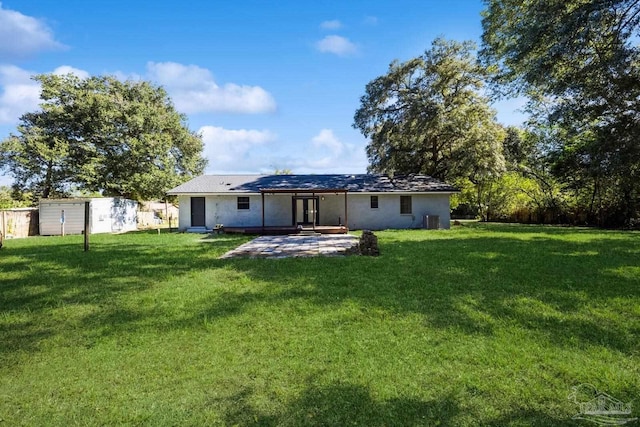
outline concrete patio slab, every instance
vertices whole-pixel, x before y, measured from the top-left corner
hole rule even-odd
[[[347,250],[359,244],[356,236],[345,234],[338,235],[328,235],[306,236],[295,235],[285,236],[261,236],[230,251],[219,257],[223,259],[242,257],[249,258],[277,258],[294,257],[329,256],[344,255]]]

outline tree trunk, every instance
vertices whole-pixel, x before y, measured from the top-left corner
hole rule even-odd
[[[43,198],[49,198],[51,194],[52,180],[52,174],[53,162],[51,159],[47,164],[47,169],[45,179],[43,185],[42,199]]]

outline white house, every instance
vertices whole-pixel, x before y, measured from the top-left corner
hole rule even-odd
[[[85,201],[90,203],[90,213],[89,222],[90,234],[132,231],[137,229],[136,219],[138,206],[137,201],[121,198],[72,198],[68,199],[41,199],[39,209],[40,235],[55,235],[68,234],[81,234],[84,230]]]
[[[335,175],[205,175],[197,177],[169,191],[168,195],[177,195],[179,199],[179,229],[185,231],[202,231],[222,226],[228,231],[265,232],[289,232],[299,229],[312,229],[322,232],[346,232],[350,229],[450,228],[450,195],[458,190],[452,186],[425,175],[390,176],[379,174]]]

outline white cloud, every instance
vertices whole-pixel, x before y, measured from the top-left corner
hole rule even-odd
[[[40,90],[40,85],[31,79],[32,73],[15,66],[0,66],[0,124],[15,124],[21,115],[37,108],[39,102]]]
[[[328,35],[321,40],[316,43],[316,47],[320,52],[327,53],[332,53],[341,56],[347,56],[355,54],[358,51],[357,46],[348,39],[337,35]]]
[[[40,97],[41,87],[39,83],[31,79],[32,75],[39,74],[11,65],[0,65],[0,124],[13,124],[17,123],[21,115],[27,112],[36,110],[40,101]],[[89,76],[88,72],[66,65],[54,69],[53,74],[62,75],[71,73],[81,78],[85,78]]]
[[[343,24],[338,20],[327,20],[329,21],[324,21],[320,24],[320,28],[326,30],[335,30],[339,29],[343,27]]]
[[[110,72],[109,74],[114,76],[117,79],[123,82],[126,81],[139,81],[144,80],[142,76],[136,73],[125,73],[121,71],[116,71],[114,72]]]
[[[264,145],[276,139],[275,135],[267,130],[231,130],[214,126],[202,126],[197,133],[201,134],[205,146],[203,155],[209,160],[208,173],[237,172],[250,172],[266,166],[260,162],[269,162],[264,156],[256,156],[254,151]]]
[[[362,173],[366,170],[367,162],[364,145],[360,144],[351,144],[342,142],[334,133],[331,129],[322,129],[318,134],[312,137],[310,145],[304,156],[296,160],[296,164],[290,168],[299,173]]]
[[[72,74],[76,76],[81,79],[85,79],[91,76],[87,71],[75,68],[67,65],[63,65],[56,68],[53,72],[53,74],[58,75],[63,75]]]
[[[312,145],[317,148],[321,148],[326,147],[330,151],[332,155],[337,156],[341,154],[344,150],[344,144],[338,140],[338,138],[334,135],[332,130],[328,129],[322,129],[319,134],[312,138]]]
[[[238,85],[233,83],[228,83],[223,86],[218,86],[209,70],[195,65],[187,65],[171,62],[157,63],[150,61],[147,65],[147,73],[148,77],[165,87],[172,99],[178,111],[188,114],[203,112],[254,113],[263,113],[276,111],[276,104],[271,94],[259,86]]]
[[[230,83],[221,87],[216,84],[210,71],[194,65],[187,66],[176,63],[151,63],[147,64],[147,72],[144,77],[134,73],[115,72],[116,77],[122,80],[139,80],[143,78],[150,79],[164,86],[179,111],[187,114],[205,112],[260,113],[271,112],[276,109],[276,104],[272,96],[259,86],[242,86]],[[39,103],[40,85],[31,79],[31,76],[38,73],[28,71],[12,65],[0,65],[0,124],[16,124],[19,116],[26,112],[36,109]],[[73,74],[81,78],[86,78],[90,76],[88,72],[68,65],[61,65],[51,72],[57,75]]]
[[[202,135],[205,146],[204,155],[210,161],[206,173],[272,173],[276,169],[289,169],[298,174],[311,173],[365,173],[367,165],[364,140],[357,143],[346,143],[341,141],[331,129],[322,129],[304,145],[296,144],[299,149],[291,150],[291,144],[285,144],[270,130],[232,130],[214,126],[204,126],[198,130]]]
[[[17,58],[26,56],[40,51],[61,49],[66,47],[55,40],[52,32],[44,22],[33,17],[28,16],[16,11],[2,8],[2,3],[0,3],[0,59]]]

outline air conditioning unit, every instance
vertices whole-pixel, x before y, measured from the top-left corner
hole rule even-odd
[[[427,214],[423,215],[423,220],[422,224],[424,229],[439,229],[439,215],[430,215]]]

